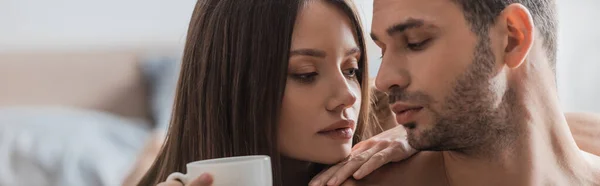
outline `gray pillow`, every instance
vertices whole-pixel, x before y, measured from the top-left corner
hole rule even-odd
[[[178,80],[181,63],[179,58],[171,56],[167,56],[163,57],[153,57],[142,61],[142,70],[146,79],[149,84],[149,92],[152,114],[155,122],[154,125],[157,130],[162,130],[166,131],[170,122],[175,93],[176,85]]]

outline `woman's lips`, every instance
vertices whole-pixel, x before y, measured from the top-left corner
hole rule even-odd
[[[345,128],[340,128],[332,130],[318,132],[319,135],[321,135],[337,140],[347,140],[352,139],[353,135],[353,129],[349,127],[343,127]]]

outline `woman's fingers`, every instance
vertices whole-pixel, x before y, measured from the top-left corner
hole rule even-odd
[[[327,185],[339,185],[352,176],[362,165],[370,160],[375,155],[380,151],[386,148],[385,145],[376,145],[371,148],[362,152],[362,153],[350,157],[348,161],[339,169],[335,173],[332,177],[328,180]]]
[[[343,163],[339,163],[323,171],[314,177],[309,184],[309,186],[322,186],[326,185],[328,180],[343,166]]]
[[[205,173],[200,176],[192,181],[192,182],[184,186],[186,186],[212,186],[213,181],[213,177],[209,174],[207,174]],[[168,180],[170,181],[163,182],[158,184],[157,186],[183,186],[185,185],[179,181],[173,180]]]
[[[206,174],[203,174],[199,177],[192,181],[190,184],[186,185],[187,186],[211,186],[213,182],[213,177],[211,175],[204,173]]]

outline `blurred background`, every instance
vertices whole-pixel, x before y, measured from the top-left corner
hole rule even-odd
[[[142,148],[161,136],[160,131],[165,129],[168,123],[174,87],[177,77],[178,65],[190,16],[195,4],[195,0],[56,0],[52,1],[34,0],[0,0],[0,185],[120,185],[140,162],[139,154],[151,150]],[[599,15],[600,0],[558,0],[560,26],[559,37],[558,74],[559,92],[564,111],[600,112],[600,61],[600,35],[600,27],[595,20]],[[372,15],[372,0],[356,0],[368,33]],[[371,76],[375,75],[378,69],[380,52],[372,41],[368,41]]]
[[[195,1],[191,0],[128,0],[124,1],[112,0],[97,1],[87,0],[59,0],[53,1],[31,0],[0,0],[0,53],[50,51],[123,50],[139,49],[161,51],[168,48],[170,52],[178,52],[184,43],[186,29]],[[559,90],[563,104],[568,111],[589,111],[600,112],[600,105],[594,96],[600,94],[599,77],[595,71],[600,68],[598,60],[600,48],[598,35],[600,27],[594,20],[600,13],[595,11],[600,5],[600,0],[558,0],[560,28],[559,37],[559,56],[558,70]],[[368,31],[371,20],[372,0],[355,0],[363,14],[365,26]],[[377,70],[379,52],[377,47],[371,43],[369,49],[372,67],[370,72],[373,76]]]

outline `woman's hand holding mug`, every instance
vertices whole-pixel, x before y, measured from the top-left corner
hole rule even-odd
[[[176,172],[168,176],[166,182],[160,183],[159,186],[268,186],[272,185],[272,177],[270,157],[262,155],[256,156],[244,156],[213,159],[206,160],[189,163],[186,166],[187,170],[187,174]]]
[[[158,184],[157,186],[212,186],[213,181],[213,177],[209,174],[208,173],[204,173],[199,177],[191,181],[189,184],[185,185],[182,182],[173,180],[171,179],[167,179],[168,181]]]

